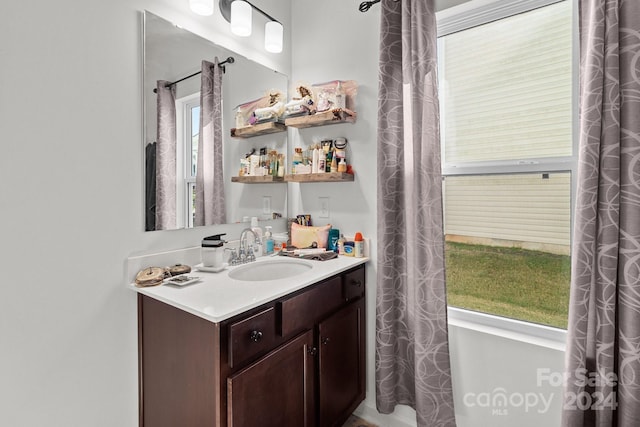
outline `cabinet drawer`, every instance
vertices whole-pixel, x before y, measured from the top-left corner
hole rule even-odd
[[[279,311],[281,315],[280,329],[279,331],[282,336],[287,336],[293,333],[301,331],[308,328],[327,314],[335,310],[343,303],[342,286],[342,280],[339,275],[326,281],[312,288],[285,300],[278,302]]]
[[[257,355],[272,349],[276,342],[276,319],[274,307],[270,307],[248,318],[230,324],[229,329],[229,366],[232,368],[240,365]]]
[[[359,298],[363,296],[365,292],[365,268],[359,268],[347,273],[343,277],[343,291],[344,299],[348,301]]]

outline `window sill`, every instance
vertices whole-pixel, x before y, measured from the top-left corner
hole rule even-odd
[[[477,312],[454,307],[448,307],[448,322],[450,326],[454,326],[500,337],[564,352],[566,348],[566,341],[567,331],[557,328],[493,315],[485,313]]]

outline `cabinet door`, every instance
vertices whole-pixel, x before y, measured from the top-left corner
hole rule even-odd
[[[312,331],[308,331],[279,347],[256,362],[228,378],[227,383],[228,427],[312,427],[314,416],[314,362],[313,335]]]
[[[365,397],[365,373],[364,298],[360,298],[319,324],[319,427],[325,427],[341,425]]]
[[[219,363],[219,332],[218,325],[146,296],[139,295],[139,331],[140,407],[140,427],[174,427],[178,426],[199,427],[220,426],[220,392],[219,379],[216,368]]]

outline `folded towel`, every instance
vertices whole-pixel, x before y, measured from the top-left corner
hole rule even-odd
[[[324,261],[332,259],[337,258],[338,254],[332,251],[328,251],[320,253],[309,254],[303,255],[297,255],[292,252],[281,251],[280,254],[282,256],[287,256],[302,259],[311,260]]]

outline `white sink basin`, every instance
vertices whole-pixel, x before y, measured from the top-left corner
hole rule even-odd
[[[229,272],[229,278],[244,281],[265,281],[282,279],[291,277],[305,273],[309,271],[313,268],[313,264],[307,261],[281,257],[278,259],[271,259],[263,261],[252,262],[235,268]]]

